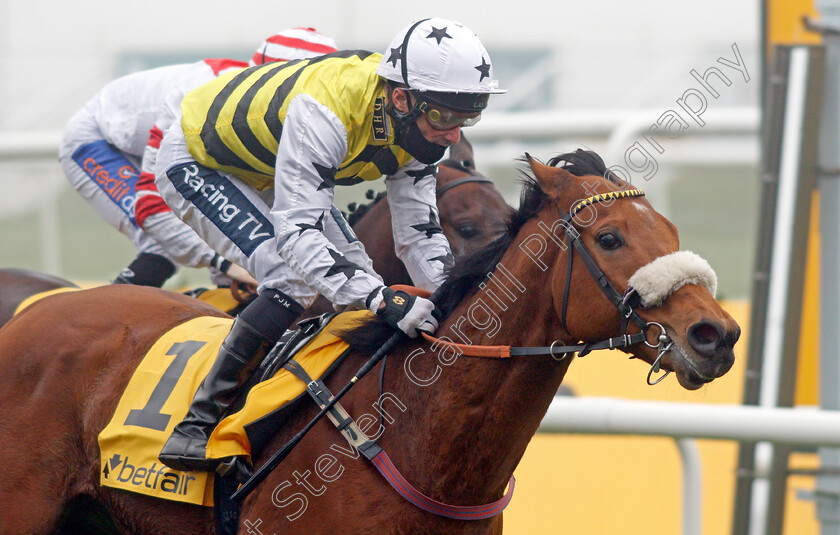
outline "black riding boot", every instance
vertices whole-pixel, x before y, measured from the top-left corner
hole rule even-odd
[[[239,395],[241,386],[251,377],[254,370],[281,335],[296,320],[303,308],[282,293],[269,290],[260,295],[234,322],[230,332],[223,342],[215,362],[196,392],[187,415],[175,428],[160,452],[159,460],[166,465],[177,470],[215,470],[221,460],[205,458],[207,442],[216,426]]]
[[[150,253],[140,253],[131,264],[120,273],[112,282],[114,284],[128,284],[145,286],[160,287],[175,273],[176,267],[170,260],[161,255]]]

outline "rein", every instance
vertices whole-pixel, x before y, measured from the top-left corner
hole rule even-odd
[[[615,349],[646,341],[645,333],[627,334],[598,342],[572,345],[557,345],[559,341],[553,342],[550,346],[534,347],[488,346],[468,345],[451,342],[422,333],[422,337],[434,345],[448,347],[457,351],[460,355],[473,357],[488,358],[507,358],[519,356],[539,356],[548,355],[558,361],[562,361],[568,353],[578,352],[581,357],[594,350],[607,349]]]

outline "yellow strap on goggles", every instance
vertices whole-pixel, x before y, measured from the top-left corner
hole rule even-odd
[[[458,127],[469,127],[475,125],[481,118],[481,113],[474,115],[462,115],[449,110],[430,107],[426,112],[426,116],[431,126],[436,130],[449,130]]]

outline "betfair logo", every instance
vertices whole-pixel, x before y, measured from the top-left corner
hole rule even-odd
[[[129,463],[128,455],[124,457],[115,453],[110,459],[106,460],[103,473],[106,480],[114,476],[117,482],[147,489],[158,489],[167,493],[186,495],[188,491],[188,484],[197,478],[187,473],[174,471],[167,467],[153,462],[152,467],[135,466]]]
[[[402,306],[404,303],[405,305],[405,299],[399,296],[395,296],[394,298],[393,296],[392,302],[397,305]]]

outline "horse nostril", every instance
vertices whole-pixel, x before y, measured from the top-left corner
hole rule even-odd
[[[741,333],[740,326],[736,326],[735,330],[728,333],[725,341],[730,347],[734,347],[735,343],[739,340]]]
[[[701,355],[709,357],[714,356],[716,352],[721,346],[725,336],[724,328],[716,323],[705,321],[694,323],[688,330],[688,340],[691,347]]]

